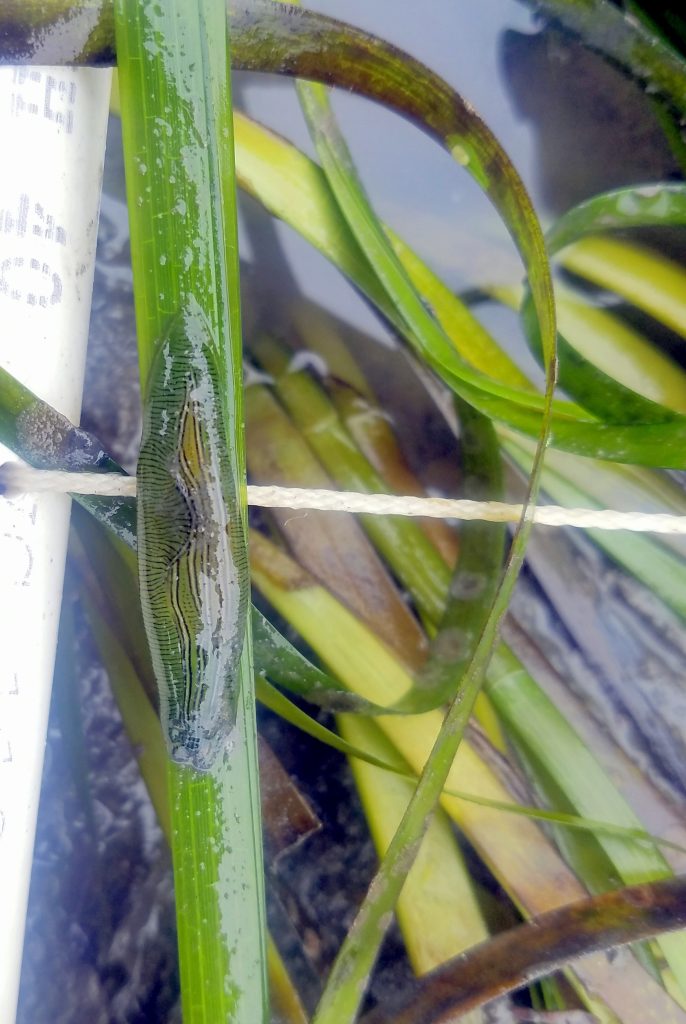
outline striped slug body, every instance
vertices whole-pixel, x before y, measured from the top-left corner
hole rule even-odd
[[[138,527],[139,579],[144,621],[160,696],[160,716],[171,759],[201,771],[210,770],[223,755],[235,722],[240,680],[240,663],[249,599],[249,576],[244,531],[226,447],[219,374],[211,329],[200,307],[193,300],[174,321],[154,357],[144,409],[142,441],[138,464]]]

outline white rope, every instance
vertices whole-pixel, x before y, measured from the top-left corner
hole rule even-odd
[[[416,516],[513,523],[521,518],[523,505],[447,498],[403,496],[317,489],[247,485],[248,504],[262,507],[317,511],[343,511],[362,514]],[[108,496],[136,496],[136,478],[117,474],[77,473],[38,470],[13,462],[0,466],[0,492],[11,498],[26,493],[53,491]],[[535,524],[558,527],[562,526],[668,534],[686,534],[686,516],[657,513],[625,512],[606,509],[568,508],[550,505],[536,506],[530,517]]]

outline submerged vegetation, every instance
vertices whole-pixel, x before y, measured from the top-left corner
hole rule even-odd
[[[170,759],[157,712],[169,715],[170,697],[157,689],[176,652],[145,638],[136,565],[171,549],[213,573],[197,552],[197,495],[151,528],[131,500],[77,497],[71,561],[85,613],[158,818],[173,851],[184,1022],[338,1024],[488,1019],[485,1003],[520,988],[516,1001],[501,1001],[503,1020],[556,1020],[557,1011],[607,1023],[686,1022],[685,791],[680,729],[635,681],[643,674],[633,666],[610,718],[597,713],[609,671],[601,647],[623,616],[604,610],[602,583],[559,565],[591,564],[612,578],[638,621],[684,659],[686,559],[678,540],[595,532],[576,549],[555,533],[535,553],[525,584],[548,594],[572,653],[561,665],[554,634],[543,651],[540,628],[512,596],[532,526],[526,510],[539,498],[574,506],[686,513],[686,495],[674,470],[686,469],[686,370],[655,339],[677,351],[686,335],[686,269],[658,250],[661,236],[686,222],[686,186],[680,180],[686,73],[681,22],[656,19],[633,4],[545,2],[536,5],[650,90],[675,160],[673,179],[634,182],[586,198],[544,228],[509,155],[471,105],[437,74],[382,40],[313,12],[264,0],[229,6],[228,29],[233,68],[292,75],[317,160],[231,106],[222,5],[212,0],[160,0],[147,25],[135,0],[110,5],[54,3],[9,5],[0,13],[0,54],[30,62],[37,37],[42,60],[61,60],[59,48],[88,8],[91,28],[81,62],[118,61],[120,90],[112,99],[123,126],[141,379],[144,385],[171,320],[201,302],[201,361],[214,411],[203,425],[201,403],[154,379],[143,402],[159,401],[163,422],[193,422],[179,434],[189,478],[207,480],[217,433],[227,442],[221,493],[231,515],[247,526],[243,474],[256,483],[421,495],[437,484],[422,465],[440,455],[464,497],[524,500],[525,514],[511,537],[502,525],[281,512],[254,514],[246,531],[254,602],[246,629],[236,615],[241,663],[235,722],[220,758],[198,756],[197,718],[185,717],[186,758]],[[304,942],[291,960],[277,922],[265,937],[257,769],[260,752],[263,823],[270,855],[282,855],[317,830],[316,818],[254,732],[254,697],[295,730],[346,755],[380,863],[365,896],[356,880],[349,902],[359,904],[334,960],[300,993]],[[484,276],[460,298],[374,208],[336,118],[329,87],[349,89],[406,117],[448,151],[456,180],[468,173],[497,210],[521,259],[525,281]],[[239,266],[234,235],[236,183],[271,217],[285,222],[350,280],[397,342],[375,374],[369,352],[376,342],[294,293],[274,311],[246,276],[245,387],[240,384]],[[29,462],[64,469],[66,449],[56,442],[38,454],[23,441],[27,416],[39,416],[65,438],[64,423],[4,371],[0,371],[0,440]],[[392,1002],[364,1000],[394,914],[414,974]],[[483,303],[501,310],[540,365],[506,352],[487,326]],[[94,470],[122,471],[103,445],[74,430],[68,442]],[[439,434],[409,438],[403,407],[417,403]],[[188,678],[198,691],[182,694],[186,709],[206,706],[198,646]],[[597,670],[585,705],[575,674],[579,657]],[[197,581],[191,564],[188,587],[177,606],[190,608]],[[602,951],[629,942],[632,951],[610,959]],[[263,980],[268,971],[273,1009],[267,1009]]]

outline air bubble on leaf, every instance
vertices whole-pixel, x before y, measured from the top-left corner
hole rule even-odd
[[[460,165],[467,167],[470,162],[470,156],[466,149],[460,143],[456,143],[451,146],[451,154]]]

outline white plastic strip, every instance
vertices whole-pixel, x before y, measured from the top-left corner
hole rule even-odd
[[[294,510],[343,511],[359,514],[392,515],[501,523],[515,523],[523,516],[524,505],[494,501],[412,496],[266,485],[247,485],[247,502],[254,506]],[[0,495],[7,496],[48,492],[96,495],[116,497],[135,497],[137,493],[136,477],[109,473],[105,474],[39,470],[14,462],[0,465]],[[686,535],[686,517],[669,513],[646,513],[597,508],[575,508],[552,505],[540,505],[530,509],[529,518],[534,524],[557,527],[569,526],[578,528]]]
[[[0,278],[0,363],[38,395],[77,423],[79,417],[89,320],[111,72],[89,69],[9,67],[0,69]],[[21,954],[62,588],[70,502],[65,495],[47,494],[3,502],[0,508],[0,832],[0,1021],[9,1024],[15,1019]],[[13,457],[0,447],[0,460]]]

